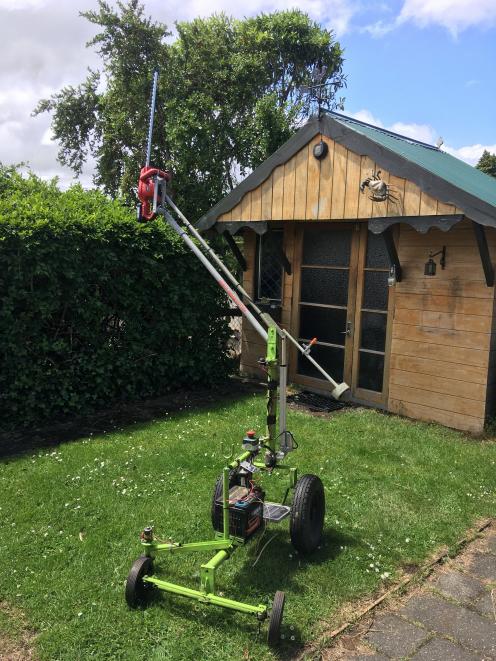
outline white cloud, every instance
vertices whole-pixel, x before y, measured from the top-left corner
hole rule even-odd
[[[367,109],[363,109],[354,113],[350,113],[350,116],[354,117],[354,118],[367,123],[380,127],[384,127],[383,123],[377,118]]]
[[[496,0],[435,0],[404,0],[402,8],[396,18],[381,19],[360,28],[360,32],[365,32],[376,38],[381,38],[395,29],[407,23],[412,23],[421,29],[435,25],[443,27],[455,37],[464,30],[471,27],[490,28],[496,26]]]
[[[47,4],[47,0],[0,0],[0,10],[7,10],[14,11],[28,9],[34,9],[42,7]]]
[[[80,16],[78,12],[97,8],[97,0],[80,0],[76,3],[64,0],[0,0],[0,42],[3,46],[0,61],[0,161],[7,164],[27,161],[36,173],[47,178],[59,175],[64,186],[72,181],[72,171],[59,165],[56,159],[58,147],[53,141],[50,129],[50,117],[48,113],[33,118],[31,114],[39,99],[48,97],[67,85],[78,85],[86,76],[88,67],[98,68],[99,59],[92,49],[85,48],[85,44],[99,29]],[[145,14],[173,29],[174,22],[223,11],[238,18],[295,7],[309,13],[311,17],[333,29],[338,35],[346,31],[352,18],[359,8],[360,0],[292,0],[246,0],[242,3],[234,3],[230,0],[186,0],[180,4],[166,3],[161,0],[145,0]],[[89,161],[81,181],[90,185],[90,174],[95,164]],[[115,0],[108,3],[115,7]]]
[[[470,27],[478,26],[486,28],[496,25],[496,0],[405,0],[397,21],[399,25],[410,21],[421,27],[432,25],[439,25],[447,29],[455,36],[460,32]]]
[[[254,15],[262,12],[267,13],[295,8],[307,13],[314,19],[334,30],[337,35],[341,35],[347,31],[352,17],[358,12],[360,5],[359,0],[302,0],[290,2],[286,0],[247,0],[243,2],[235,3],[230,0],[187,0],[179,5],[173,5],[173,15],[169,16],[169,10],[163,8],[164,4],[155,0],[146,3],[147,9],[153,13],[154,17],[171,24],[175,20],[189,20],[198,16],[203,17],[222,12],[237,18],[241,18]],[[167,15],[163,16],[165,10]]]
[[[395,22],[380,20],[374,23],[361,27],[359,31],[369,33],[373,37],[380,38],[384,36],[394,30],[397,26],[396,20]]]
[[[449,146],[443,146],[443,150],[452,155],[472,165],[476,165],[485,149],[490,152],[496,154],[496,144],[488,145],[475,144],[473,145],[465,146],[458,148],[453,148]]]
[[[407,123],[398,121],[386,127],[382,121],[376,117],[367,109],[363,109],[349,114],[354,118],[381,128],[385,128],[396,133],[424,142],[433,144],[437,137],[434,130],[431,126],[425,124]]]
[[[408,123],[400,122],[396,122],[387,128],[396,133],[430,144],[434,144],[438,137],[439,137],[431,126],[424,124]]]
[[[387,129],[404,136],[429,144],[434,145],[439,135],[433,127],[427,124],[407,123],[399,121],[387,126],[379,119],[374,116],[368,109],[364,109],[350,114],[350,116],[378,127]],[[480,158],[485,149],[492,153],[496,153],[496,144],[490,145],[479,144],[468,145],[456,148],[448,145],[442,145],[442,150],[472,165],[476,164]]]

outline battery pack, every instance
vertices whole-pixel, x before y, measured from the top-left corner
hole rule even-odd
[[[263,504],[265,493],[261,490],[256,490],[250,494],[247,488],[235,486],[229,490],[229,534],[240,539],[246,540],[260,527],[263,521]],[[223,508],[222,497],[215,502],[216,515],[215,518],[217,525],[216,530],[223,533]]]

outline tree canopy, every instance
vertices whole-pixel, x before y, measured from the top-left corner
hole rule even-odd
[[[476,166],[480,170],[491,176],[496,177],[496,154],[491,153],[487,150],[484,151]]]
[[[337,99],[337,93],[346,83],[343,71],[343,50],[332,33],[298,10],[284,11],[238,20],[222,14],[175,24],[176,33],[172,41],[168,27],[145,16],[143,6],[136,0],[118,2],[115,8],[100,0],[98,10],[85,12],[81,15],[101,29],[87,46],[96,48],[102,63],[100,70],[90,72],[80,85],[66,87],[48,99],[41,100],[34,113],[52,112],[52,132],[60,146],[58,160],[79,174],[90,155],[96,162],[95,184],[111,195],[130,195],[135,188],[139,167],[144,163],[152,72],[157,66],[160,74],[155,121],[152,163],[158,167],[170,167],[174,174],[173,191],[179,204],[194,218],[205,211],[236,185],[238,179],[261,162],[284,142],[311,111],[311,98],[304,86],[310,84],[315,66],[325,67],[323,82],[330,83],[332,107],[342,107],[343,99]]]

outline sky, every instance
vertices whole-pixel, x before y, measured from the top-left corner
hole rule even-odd
[[[366,121],[433,144],[440,136],[444,141],[443,149],[474,165],[485,148],[496,153],[496,0],[298,0],[297,4],[280,0],[243,0],[242,4],[227,0],[184,0],[180,3],[167,3],[162,0],[144,0],[146,13],[173,28],[174,22],[223,11],[238,18],[297,6],[326,27],[333,30],[344,51],[348,88],[342,92],[345,97],[345,113]],[[97,30],[78,12],[97,7],[97,0],[0,0],[0,162],[6,164],[27,162],[35,173],[47,179],[57,175],[63,188],[73,181],[72,172],[57,163],[57,144],[52,141],[49,114],[33,117],[31,113],[39,99],[49,96],[66,85],[76,85],[84,80],[88,67],[98,68],[98,57],[84,46]],[[88,162],[80,182],[90,187],[93,163]]]

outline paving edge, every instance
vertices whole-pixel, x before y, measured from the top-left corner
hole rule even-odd
[[[493,524],[496,520],[492,518],[489,518],[480,523],[477,527],[473,528],[461,539],[455,543],[453,551],[446,549],[439,553],[431,560],[427,563],[419,568],[416,572],[405,578],[382,594],[370,604],[361,610],[355,617],[329,633],[322,634],[319,638],[312,642],[310,642],[298,659],[303,659],[305,653],[318,646],[320,650],[323,646],[327,646],[347,630],[355,626],[364,617],[372,612],[385,600],[403,589],[410,584],[420,579],[424,580],[431,574],[435,567],[448,558],[455,558],[470,543],[476,540],[479,535]]]

